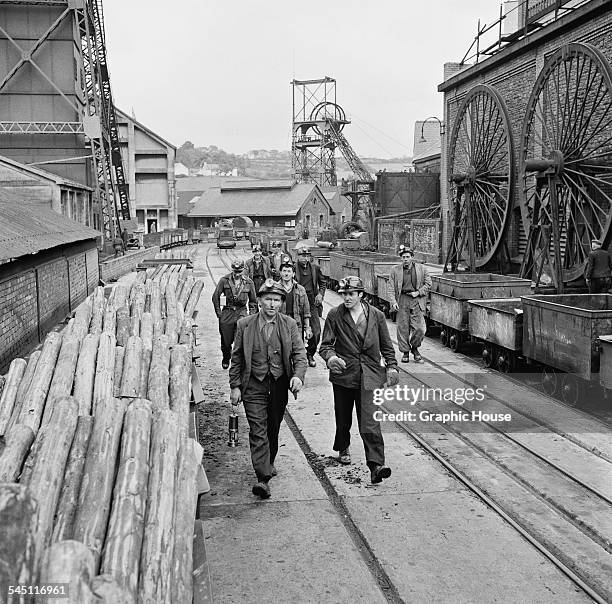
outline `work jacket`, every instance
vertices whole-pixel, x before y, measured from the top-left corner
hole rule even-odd
[[[319,354],[327,362],[333,355],[345,360],[346,368],[341,374],[329,373],[329,380],[334,384],[349,388],[359,388],[369,390],[382,387],[386,381],[386,370],[393,367],[397,368],[397,361],[383,312],[362,301],[367,318],[367,326],[365,336],[362,342],[349,310],[342,304],[329,311],[325,323]],[[386,367],[381,366],[381,355],[384,359]]]
[[[607,250],[601,249],[597,249],[589,254],[585,272],[585,277],[588,281],[594,278],[609,278],[612,274],[612,258]]]
[[[254,258],[251,258],[246,261],[244,270],[243,274],[253,280],[254,268]],[[273,274],[270,267],[270,262],[268,258],[262,256],[261,261],[263,265],[263,268],[265,279],[272,278]]]
[[[314,262],[310,262],[310,266],[312,267],[312,275],[314,292],[314,296],[319,294],[323,297],[326,290],[326,281],[321,272],[320,266]],[[299,261],[296,262],[295,275],[296,281],[302,285],[304,279],[302,266]]]
[[[414,262],[416,273],[416,290],[419,294],[418,298],[419,306],[424,313],[427,305],[427,297],[432,285],[431,278],[426,267],[422,264]],[[399,264],[392,267],[389,276],[387,287],[387,296],[391,304],[398,303],[401,295],[403,283],[403,264]]]
[[[233,347],[229,372],[230,388],[238,387],[244,392],[251,376],[252,357],[255,335],[255,331],[258,327],[259,312],[242,318],[238,322]],[[284,372],[289,381],[293,377],[298,377],[303,383],[308,363],[305,348],[295,320],[291,317],[278,313],[276,320],[279,332],[282,351],[282,356]]]
[[[212,300],[217,317],[221,317],[221,309],[220,298],[222,294],[226,297],[226,308],[230,308],[234,310],[239,310],[243,308],[246,314],[247,304],[251,314],[257,312],[257,298],[254,287],[254,283],[250,278],[242,277],[243,284],[239,294],[235,297],[231,285],[230,280],[233,275],[229,274],[222,277],[219,281],[212,296]]]
[[[293,281],[293,293],[294,297],[293,308],[293,314],[291,315],[295,320],[300,330],[302,329],[306,318],[310,319],[311,315],[310,305],[308,299],[305,288],[294,280]],[[286,315],[286,302],[283,301],[280,312]]]

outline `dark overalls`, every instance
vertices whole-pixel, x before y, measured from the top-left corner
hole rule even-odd
[[[219,331],[221,338],[221,348],[224,362],[230,362],[232,347],[238,320],[247,315],[248,306],[251,313],[257,312],[257,301],[253,281],[249,278],[243,276],[239,283],[234,280],[233,275],[229,274],[220,279],[213,294],[212,299],[216,314],[219,319]],[[221,295],[225,295],[226,303],[222,310],[220,302]]]

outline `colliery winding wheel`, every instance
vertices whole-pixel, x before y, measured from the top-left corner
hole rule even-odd
[[[600,51],[586,44],[572,43],[560,48],[549,57],[537,79],[528,104],[522,133],[519,166],[520,199],[523,224],[527,233],[527,246],[520,274],[540,282],[546,273],[560,294],[564,284],[582,277],[592,239],[603,239],[606,247],[611,241],[610,225],[612,217],[612,69]]]
[[[486,85],[478,85],[471,89],[459,108],[450,139],[449,175],[453,220],[452,239],[444,269],[455,271],[462,260],[467,262],[472,272],[490,262],[504,241],[511,210],[514,175],[513,147],[507,111],[503,99],[495,89]]]

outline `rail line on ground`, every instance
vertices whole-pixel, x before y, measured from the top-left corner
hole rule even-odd
[[[472,492],[503,519],[565,575],[579,588],[596,602],[603,603],[607,602],[607,598],[601,595],[544,543],[540,541],[471,480],[469,476],[444,457],[438,450],[404,422],[394,421],[398,427],[430,454]],[[441,422],[435,422],[458,438],[470,449],[486,458],[494,467],[524,488],[533,496],[549,505],[568,523],[609,554],[611,546],[591,530],[573,517],[571,511],[533,487],[530,483],[499,461],[484,448],[466,438],[457,430]],[[527,457],[527,463],[541,462],[557,471],[561,480],[568,480],[592,495],[605,504],[612,504],[612,499],[586,483],[571,472],[560,467],[553,461],[488,422],[483,422],[497,433],[501,434],[514,445],[518,446],[534,459]],[[550,434],[558,434],[571,443],[607,462],[611,462],[605,456],[562,434],[550,430]],[[469,380],[459,377],[434,360],[426,359],[430,364],[449,376],[465,384],[473,385]],[[541,427],[551,429],[537,418],[533,418],[497,397],[491,397],[499,403],[519,413]],[[400,370],[425,386],[429,385],[416,374],[410,373],[400,365]],[[228,264],[219,250],[219,256],[225,267],[229,268]],[[604,423],[583,412],[591,420],[599,423],[606,427]],[[294,423],[291,427],[294,433],[299,430]],[[236,250],[232,250],[232,256],[239,257]],[[328,301],[324,301],[327,307],[334,307]],[[540,396],[547,396],[537,390],[533,389]],[[559,403],[556,399],[548,397],[552,402]],[[231,254],[226,249],[225,259]],[[206,263],[209,270],[214,280],[210,266]],[[397,341],[391,338],[396,346]],[[340,507],[338,512],[343,513]]]

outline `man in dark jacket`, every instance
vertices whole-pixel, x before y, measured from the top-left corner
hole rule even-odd
[[[312,332],[312,337],[308,340],[307,349],[308,364],[312,367],[316,367],[316,362],[314,359],[321,335],[320,318],[322,315],[322,308],[323,300],[326,289],[326,282],[321,273],[319,265],[311,261],[311,254],[307,247],[301,247],[297,249],[298,260],[296,268],[296,281],[305,288],[311,312],[311,319],[310,324]]]
[[[590,293],[607,293],[612,284],[612,258],[607,250],[602,249],[602,241],[598,240],[593,240],[591,244],[592,250],[588,257],[587,265],[585,271],[585,279]]]
[[[311,312],[306,291],[300,284],[295,281],[295,267],[290,256],[283,256],[281,260],[280,271],[281,278],[279,283],[285,291],[286,296],[284,301],[281,306],[280,312],[288,315],[294,318],[298,326],[299,332],[306,341],[312,337],[312,331],[310,326],[311,318]],[[316,319],[318,322],[318,314]]]
[[[260,244],[255,244],[252,248],[253,257],[245,262],[245,276],[249,277],[254,282],[255,291],[258,292],[260,288],[267,279],[273,276],[270,267],[269,259],[262,256],[262,250]]]
[[[363,283],[359,277],[351,276],[340,281],[338,292],[342,295],[343,303],[328,312],[319,353],[326,362],[330,371],[329,378],[333,385],[336,431],[333,449],[339,452],[339,462],[345,464],[351,464],[349,448],[353,406],[356,407],[359,431],[365,447],[366,462],[371,472],[371,483],[378,483],[391,475],[391,469],[385,466],[384,443],[380,425],[373,417],[377,408],[373,402],[373,389],[397,384],[399,380],[397,361],[384,316],[382,312],[363,301]],[[381,356],[385,359],[386,368],[380,365]]]
[[[224,276],[220,279],[212,296],[212,300],[216,314],[219,320],[219,330],[221,338],[222,366],[226,370],[229,366],[233,342],[237,324],[239,319],[247,315],[247,304],[251,313],[257,312],[257,300],[253,282],[243,274],[245,267],[243,260],[234,260],[231,265],[232,273]],[[223,308],[221,308],[221,299],[222,295],[225,300]]]
[[[233,405],[238,405],[242,399],[250,429],[249,439],[252,462],[258,482],[251,491],[262,498],[270,498],[269,479],[277,474],[274,463],[278,448],[278,436],[288,399],[288,390],[292,391],[295,397],[302,387],[307,367],[305,349],[294,318],[278,313],[285,295],[284,289],[270,278],[258,292],[260,311],[239,320],[232,355],[232,361],[229,373],[231,391],[230,400]]]

